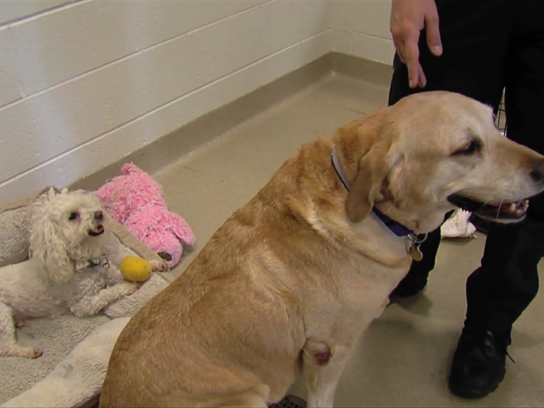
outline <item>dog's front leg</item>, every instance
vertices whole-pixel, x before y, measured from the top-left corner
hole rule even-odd
[[[137,253],[121,244],[118,239],[112,237],[107,256],[111,264],[119,268],[119,266],[125,257],[129,256],[140,257]],[[150,262],[153,272],[163,272],[169,270],[168,262],[158,259],[156,260],[151,260]]]
[[[106,255],[108,260],[111,265],[119,266],[125,257],[130,256],[138,257],[138,254],[129,248],[124,246],[119,240],[119,239],[112,234],[106,247]]]
[[[138,285],[131,282],[123,282],[102,290],[98,294],[85,296],[74,304],[70,306],[70,310],[76,317],[85,317],[95,315],[108,305],[123,297],[130,295],[138,290]]]
[[[333,407],[337,385],[350,354],[352,347],[343,345],[328,344],[327,342],[308,339],[303,349],[303,367],[308,393],[308,408]]]
[[[107,271],[107,276],[106,283],[108,286],[112,286],[122,283],[120,282],[125,282],[125,280],[120,271],[116,266],[110,265],[109,269]]]

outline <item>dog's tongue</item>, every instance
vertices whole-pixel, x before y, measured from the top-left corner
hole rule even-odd
[[[102,225],[98,225],[100,226],[97,226],[96,230],[91,230],[89,231],[89,235],[94,237],[97,236],[102,235],[100,234],[104,233],[104,226]]]

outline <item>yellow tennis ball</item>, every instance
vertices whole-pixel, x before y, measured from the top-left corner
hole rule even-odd
[[[152,268],[149,262],[145,259],[133,256],[126,256],[122,261],[119,268],[121,273],[125,280],[133,282],[144,282],[148,280],[151,276],[152,272]]]

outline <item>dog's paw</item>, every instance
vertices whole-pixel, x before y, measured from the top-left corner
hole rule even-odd
[[[16,351],[15,355],[19,357],[31,359],[35,359],[40,358],[43,354],[44,353],[43,349],[39,348],[31,347],[22,347],[18,346],[18,350]]]
[[[40,358],[43,354],[43,350],[39,348],[21,346],[17,344],[11,344],[0,347],[0,357],[14,357],[32,359]]]
[[[136,292],[140,287],[140,285],[136,283],[130,282],[124,282],[118,285],[122,286],[121,287],[121,292],[123,296],[129,296]]]
[[[169,267],[168,262],[167,262],[163,260],[160,261],[156,260],[152,260],[150,263],[154,272],[164,272],[169,270]]]
[[[26,323],[26,322],[22,320],[18,320],[15,322],[15,326],[17,329],[21,329],[25,327]]]

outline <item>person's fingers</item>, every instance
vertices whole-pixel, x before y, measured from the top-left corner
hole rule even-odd
[[[402,42],[395,39],[393,40],[395,48],[400,59],[403,63],[405,62],[403,54],[402,46]]]
[[[425,88],[425,87],[427,83],[426,75],[425,74],[420,63],[418,61],[418,84],[420,88]]]
[[[408,69],[409,79],[409,87],[414,88],[419,84],[419,58],[418,39],[414,36],[407,39],[404,43],[404,47],[403,54],[404,52],[405,63]]]
[[[443,50],[440,33],[439,26],[439,19],[438,14],[435,9],[434,12],[425,14],[425,24],[427,39],[427,43],[430,50],[433,55],[438,56],[442,55]]]

